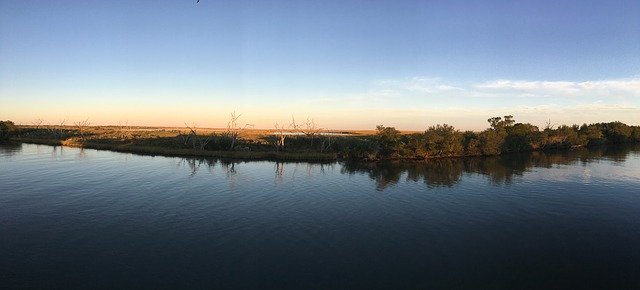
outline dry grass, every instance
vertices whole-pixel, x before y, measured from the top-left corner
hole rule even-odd
[[[338,160],[340,150],[325,150],[317,148],[322,140],[316,139],[316,148],[311,148],[308,137],[302,136],[293,136],[287,137],[287,144],[285,152],[280,152],[273,143],[273,137],[276,133],[276,129],[243,129],[239,131],[239,138],[240,142],[234,150],[228,150],[228,145],[202,144],[214,135],[220,140],[224,139],[226,128],[194,128],[196,135],[187,127],[154,127],[132,126],[88,126],[84,127],[70,126],[41,125],[37,126],[19,126],[23,133],[13,139],[18,142],[68,146],[156,155],[206,157],[248,159],[286,160],[303,161],[325,161]],[[337,139],[345,140],[349,145],[343,144],[341,148],[356,146],[361,143],[348,143],[377,134],[376,130],[320,130],[318,134],[330,134],[329,143],[335,143]],[[402,133],[409,134],[414,132],[407,131]]]
[[[274,152],[264,137],[272,135],[274,130],[252,129],[242,129],[239,136],[244,142],[249,142],[260,148],[270,148],[266,150],[234,151],[210,150],[197,150],[190,148],[176,148],[174,140],[179,140],[181,135],[187,135],[191,132],[188,128],[170,127],[108,126],[93,126],[82,128],[84,136],[71,133],[62,138],[56,138],[54,131],[60,131],[73,132],[78,130],[77,126],[60,126],[42,125],[37,128],[33,126],[20,126],[21,129],[35,129],[34,133],[23,135],[12,139],[19,142],[87,148],[154,155],[227,158],[242,159],[309,161],[329,161],[337,159],[337,155],[333,153],[307,152]],[[206,136],[213,133],[221,134],[228,130],[221,128],[194,128],[199,136]],[[353,134],[349,132],[327,130],[322,132]]]
[[[322,162],[333,161],[337,159],[337,155],[333,153],[297,152],[285,152],[237,151],[197,151],[190,149],[173,148],[153,146],[143,146],[128,144],[113,144],[94,142],[90,141],[84,142],[76,138],[65,140],[46,139],[36,138],[14,138],[13,140],[18,142],[56,146],[62,146],[75,147],[133,153],[145,155],[154,155],[184,157],[200,157],[221,158],[238,159],[261,160],[294,161],[315,161]]]
[[[161,127],[139,126],[116,126],[111,125],[107,126],[90,126],[85,129],[89,135],[104,137],[118,137],[118,135],[128,134],[132,136],[155,137],[175,137],[181,134],[189,134],[189,129],[185,127]],[[257,140],[264,136],[275,135],[276,129],[258,129],[248,128],[240,131],[240,137],[247,140]],[[340,135],[363,136],[370,136],[376,134],[376,130],[321,130],[319,134],[325,134],[327,133]],[[213,133],[223,133],[228,130],[225,128],[198,128],[195,129],[199,135],[205,135]],[[73,130],[77,127],[71,126],[40,125],[39,129],[51,129],[62,128],[66,130]],[[21,125],[20,128],[29,129],[34,129],[37,127],[30,125]],[[416,133],[413,131],[402,131],[407,134]]]

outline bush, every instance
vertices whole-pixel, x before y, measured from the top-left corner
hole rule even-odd
[[[501,149],[503,145],[505,137],[505,134],[497,130],[493,129],[488,129],[480,133],[479,138],[480,136],[480,147],[483,155],[498,155],[502,153]]]
[[[510,152],[517,152],[530,151],[534,148],[533,143],[540,139],[538,127],[530,124],[517,123],[517,124],[507,128],[507,135],[505,139],[504,143],[502,147],[503,151]]]
[[[634,126],[633,129],[631,137],[631,141],[634,142],[640,142],[640,126]]]
[[[428,155],[425,145],[427,141],[425,134],[417,133],[412,134],[402,135],[402,142],[404,145],[403,152],[401,152],[401,155],[412,158],[417,159],[425,159]]]
[[[384,157],[395,157],[403,148],[401,140],[401,133],[393,127],[386,127],[382,125],[377,125],[377,132],[376,137],[379,147],[379,154]]]
[[[579,133],[582,137],[586,139],[587,145],[598,145],[603,143],[604,141],[604,136],[601,130],[597,125],[593,124],[589,125],[584,124],[579,128]]]
[[[343,157],[349,159],[362,159],[367,160],[374,159],[376,153],[378,149],[376,142],[367,138],[355,137],[348,136],[350,137],[335,137],[333,142],[330,148],[337,152]]]
[[[15,125],[12,121],[6,120],[8,121],[0,121],[0,140],[7,140],[16,135],[18,131],[17,127]]]
[[[604,124],[603,132],[608,142],[615,143],[623,143],[631,141],[631,137],[633,133],[633,128],[623,123],[619,122],[612,122]]]
[[[463,134],[463,143],[465,154],[466,155],[473,156],[477,156],[482,155],[481,144],[479,137],[475,132],[471,131],[465,131]]]
[[[427,153],[431,156],[445,156],[462,155],[464,150],[463,141],[463,135],[452,126],[446,124],[442,125],[430,126],[425,133]]]

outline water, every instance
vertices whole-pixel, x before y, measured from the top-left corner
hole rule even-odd
[[[0,288],[272,288],[321,289],[344,288],[487,288],[602,288],[615,289],[640,287],[640,148],[615,148],[554,154],[522,154],[492,158],[446,159],[410,164],[326,164],[222,161],[142,156],[112,152],[25,144],[0,146]]]

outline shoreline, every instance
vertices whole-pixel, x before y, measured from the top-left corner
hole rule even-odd
[[[80,125],[76,127],[54,126],[38,127],[16,126],[10,121],[2,122],[1,139],[25,143],[84,148],[147,155],[248,160],[296,161],[315,162],[388,162],[423,162],[441,159],[499,156],[519,153],[542,152],[564,152],[617,144],[640,144],[640,126],[630,126],[620,122],[586,124],[540,129],[530,124],[516,123],[511,116],[489,118],[491,126],[482,132],[466,131],[462,132],[447,124],[431,126],[422,133],[399,131],[393,127],[377,126],[375,132],[362,132],[339,130],[343,135],[322,135],[320,131],[306,132],[295,127],[297,135],[284,135],[284,131],[230,129],[224,132],[187,128],[189,130],[146,128],[113,127]]]
[[[45,139],[16,137],[11,139],[10,142],[43,145],[91,149],[151,156],[178,157],[205,158],[232,159],[248,161],[287,161],[310,162],[333,162],[344,161],[367,162],[423,162],[431,160],[446,159],[473,158],[481,158],[501,156],[505,155],[538,152],[555,152],[581,150],[590,146],[577,146],[569,148],[557,148],[544,150],[540,149],[535,149],[527,151],[511,152],[506,152],[496,155],[465,155],[437,156],[422,158],[390,158],[368,159],[356,159],[342,158],[336,153],[291,152],[259,151],[210,151],[206,150],[202,151],[190,149],[171,148],[154,146],[143,146],[126,144],[124,145],[119,145],[89,142],[84,144],[70,140]],[[609,144],[603,144],[599,146],[606,146]]]
[[[305,161],[330,162],[339,160],[336,153],[317,153],[295,152],[273,152],[251,151],[195,151],[191,149],[170,148],[154,146],[122,145],[118,145],[95,143],[90,142],[83,144],[71,141],[64,141],[53,139],[19,138],[12,138],[11,142],[56,146],[61,146],[90,149],[102,150],[143,155],[175,157],[213,158],[264,161]]]

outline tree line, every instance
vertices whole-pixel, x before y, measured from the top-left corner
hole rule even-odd
[[[375,157],[380,158],[418,158],[464,156],[483,156],[498,155],[503,153],[522,152],[537,150],[572,148],[588,146],[595,146],[610,143],[635,143],[640,142],[640,126],[630,126],[620,122],[599,123],[567,126],[563,125],[556,127],[548,125],[541,131],[537,126],[527,123],[516,123],[512,115],[501,117],[488,118],[489,128],[481,132],[467,131],[462,132],[447,124],[431,126],[424,133],[404,134],[392,127],[378,126],[375,138],[379,147]]]

